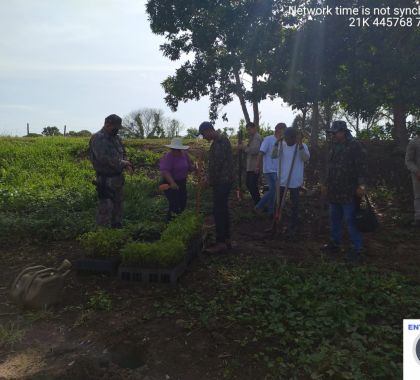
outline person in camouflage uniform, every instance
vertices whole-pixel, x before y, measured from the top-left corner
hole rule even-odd
[[[324,179],[324,185],[322,189],[330,204],[330,242],[323,247],[326,251],[333,253],[339,252],[342,234],[342,223],[344,218],[347,225],[350,239],[353,246],[347,257],[351,261],[359,260],[362,247],[362,236],[355,223],[355,212],[360,203],[360,199],[365,193],[366,158],[365,153],[360,144],[353,138],[344,121],[333,121],[331,129],[327,132],[331,134],[333,142],[329,155],[326,175]]]
[[[118,133],[122,125],[122,120],[118,115],[112,114],[105,118],[104,125],[102,129],[91,137],[89,144],[90,159],[96,172],[96,182],[97,192],[99,200],[96,219],[97,226],[107,226],[111,225],[112,228],[121,228],[122,224],[123,210],[123,196],[124,180],[123,169],[133,170],[133,166],[126,158],[126,153]]]
[[[208,175],[207,177],[208,183],[213,189],[213,210],[216,229],[216,245],[207,251],[215,253],[219,251],[232,248],[230,238],[230,225],[228,201],[230,192],[232,187],[233,177],[233,160],[231,144],[228,138],[215,131],[213,125],[209,122],[203,122],[199,128],[199,133],[207,140],[212,142],[209,152],[208,163]]]

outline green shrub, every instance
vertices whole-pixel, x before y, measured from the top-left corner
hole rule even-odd
[[[130,158],[130,160],[134,165],[135,167],[148,166],[155,166],[158,162],[160,159],[162,155],[149,150],[139,150],[129,147],[127,149],[127,154]]]
[[[89,309],[92,309],[98,311],[110,311],[112,306],[112,300],[110,296],[107,292],[101,290],[94,293],[89,297],[87,305]]]
[[[92,256],[100,256],[104,257],[117,254],[130,238],[131,238],[130,231],[123,229],[116,229],[104,228],[97,231],[88,232],[81,235],[78,239],[81,245],[85,251],[87,255]]]

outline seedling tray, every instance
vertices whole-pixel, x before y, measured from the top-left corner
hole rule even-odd
[[[79,272],[93,273],[100,274],[115,275],[121,262],[121,258],[118,256],[112,256],[114,257],[100,258],[81,258],[76,261],[76,270]]]
[[[186,270],[193,260],[200,252],[202,248],[202,238],[191,241],[187,249],[186,255],[182,262],[171,268],[149,268],[131,265],[122,263],[119,267],[118,272],[118,276],[121,280],[151,285],[154,284],[169,284],[172,286],[176,286],[179,278]]]
[[[187,268],[187,263],[185,259],[183,261],[174,267],[170,268],[145,268],[133,266],[125,265],[123,264],[119,266],[118,275],[121,280],[145,284],[169,284],[172,286],[176,286],[179,277],[184,273]]]

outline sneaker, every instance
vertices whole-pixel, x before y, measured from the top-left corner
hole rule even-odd
[[[322,251],[326,253],[335,254],[339,253],[340,249],[340,246],[337,244],[331,241],[330,242],[324,245],[321,249]]]

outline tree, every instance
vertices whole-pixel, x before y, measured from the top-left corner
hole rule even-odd
[[[215,2],[211,0],[192,1],[188,0],[148,0],[147,5],[152,31],[157,34],[165,36],[167,42],[160,47],[164,55],[174,61],[179,60],[183,54],[191,57],[177,69],[175,74],[167,78],[162,84],[166,93],[165,101],[172,110],[176,110],[180,101],[197,100],[207,95],[210,99],[209,119],[214,120],[218,118],[224,106],[232,101],[234,96],[238,97],[246,123],[251,121],[247,105],[252,104],[253,122],[259,126],[259,102],[271,94],[272,90],[268,74],[268,66],[276,46],[282,41],[285,31],[284,26],[293,23],[293,17],[284,13],[282,7],[287,5],[290,1],[262,1],[250,0],[238,1],[222,0]],[[227,114],[222,114],[223,120],[227,120]]]
[[[164,126],[165,132],[166,137],[171,138],[175,137],[180,135],[180,133],[183,129],[183,126],[178,120],[174,119],[167,119]]]
[[[191,138],[189,139],[195,138],[197,137],[199,132],[197,128],[189,128],[186,130],[187,134],[186,133],[185,138]]]
[[[183,128],[182,123],[175,119],[167,118],[162,110],[151,108],[143,108],[132,112],[123,118],[123,129],[121,133],[122,136],[128,138],[161,138],[166,136],[170,138],[180,134],[179,133]]]
[[[42,135],[47,136],[58,136],[62,135],[59,130],[56,126],[48,126],[44,128],[42,132]]]
[[[326,27],[330,29],[328,44],[335,51],[340,87],[338,98],[344,107],[352,116],[366,120],[373,117],[382,107],[391,111],[393,119],[391,134],[401,147],[405,147],[408,141],[407,116],[414,113],[419,106],[420,91],[418,66],[420,61],[420,32],[418,28],[407,27],[400,24],[392,27],[351,28],[338,17],[329,17],[326,21]],[[418,1],[414,0],[377,0],[374,7],[384,7],[390,10],[391,16],[396,7],[417,8]],[[327,4],[331,6],[362,6],[366,4],[361,0],[328,0]]]
[[[89,137],[93,134],[90,131],[86,130],[82,130],[77,132],[75,131],[69,131],[67,135],[71,137]]]

